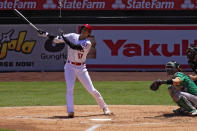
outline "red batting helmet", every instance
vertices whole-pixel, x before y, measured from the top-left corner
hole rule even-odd
[[[81,28],[80,33],[81,31],[84,27],[88,29],[90,34],[92,30],[92,27],[88,24],[84,24]]]

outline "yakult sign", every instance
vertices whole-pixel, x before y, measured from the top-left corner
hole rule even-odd
[[[88,59],[88,63],[90,68],[116,68],[126,70],[136,70],[134,69],[151,70],[164,69],[164,65],[170,60],[174,60],[188,68],[187,64],[186,53],[187,48],[193,45],[197,46],[197,38],[195,34],[197,34],[197,26],[93,26],[93,35],[95,36],[96,44],[96,59]]]

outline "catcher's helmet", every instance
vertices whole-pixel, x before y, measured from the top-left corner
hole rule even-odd
[[[84,24],[82,27],[81,25],[80,34],[83,28],[87,28],[90,34],[91,34],[92,28],[89,24]]]
[[[181,71],[180,64],[175,61],[171,61],[167,63],[165,67],[166,71],[168,75],[172,75],[178,71]]]
[[[195,56],[197,53],[197,47],[190,47],[187,49],[187,53],[186,51],[188,61],[193,61],[195,57]]]

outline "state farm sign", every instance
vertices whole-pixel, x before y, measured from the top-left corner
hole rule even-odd
[[[107,67],[112,68],[114,67],[122,69],[159,69],[163,68],[164,70],[164,65],[169,61],[174,60],[188,68],[187,64],[186,53],[187,48],[192,45],[197,46],[197,36],[196,38],[197,30],[197,26],[175,26],[170,26],[93,26],[93,33],[91,33],[95,36],[96,44],[96,59],[88,59],[87,63],[88,63],[90,68],[94,68]]]
[[[30,10],[59,10],[60,8],[63,10],[195,10],[197,9],[197,5],[196,0],[146,0],[4,0],[0,1],[0,10],[9,10],[13,9]]]

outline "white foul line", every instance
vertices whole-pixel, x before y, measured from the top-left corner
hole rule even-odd
[[[86,131],[93,131],[97,128],[101,126],[101,124],[97,124],[87,129]]]
[[[92,126],[85,131],[93,131],[97,128],[103,126],[101,125],[108,126],[106,125],[113,126],[132,126],[130,127],[134,126],[147,125],[152,125],[163,124],[165,123],[138,123],[134,124],[114,124],[116,125],[112,124],[97,124]]]
[[[111,121],[111,119],[91,119],[89,120],[96,121]]]

